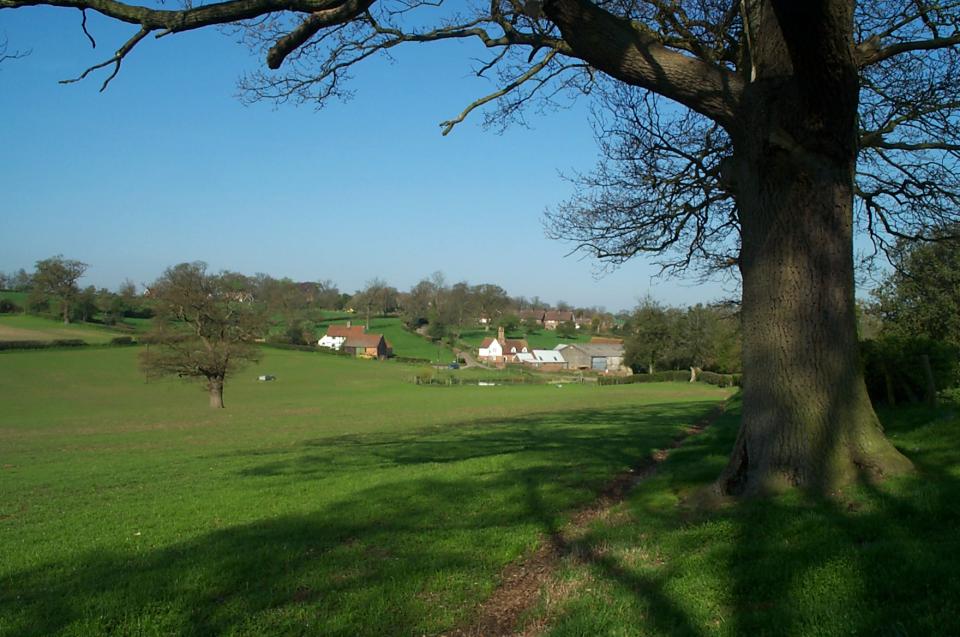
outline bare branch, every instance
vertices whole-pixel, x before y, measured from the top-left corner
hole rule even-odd
[[[99,91],[103,92],[118,73],[122,62],[126,55],[141,41],[150,33],[150,29],[141,28],[135,35],[125,42],[117,52],[111,58],[100,63],[87,68],[82,74],[75,78],[60,81],[61,84],[68,84],[77,82],[82,80],[93,71],[113,64],[114,68],[110,74],[104,81]]]
[[[469,105],[456,117],[441,123],[442,135],[446,136],[455,126],[463,121],[474,110],[490,102],[499,98],[516,89],[535,76],[542,70],[547,67],[556,54],[556,50],[552,50],[545,55],[543,60],[531,67],[528,71],[506,86],[499,90],[475,101]]]
[[[960,33],[952,36],[932,39],[897,43],[881,48],[873,39],[858,47],[858,62],[861,67],[871,65],[904,53],[950,48],[960,44]]]

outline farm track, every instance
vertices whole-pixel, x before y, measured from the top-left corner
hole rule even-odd
[[[524,615],[535,608],[541,597],[541,592],[547,586],[565,558],[573,558],[584,564],[598,560],[603,557],[579,542],[594,521],[608,517],[614,507],[623,502],[634,487],[656,474],[658,468],[669,456],[672,450],[678,448],[689,438],[702,432],[722,415],[726,406],[725,402],[676,437],[668,448],[655,450],[635,467],[616,476],[601,492],[597,500],[576,512],[564,527],[546,534],[539,548],[519,560],[508,565],[501,573],[501,583],[491,596],[479,606],[471,623],[444,634],[442,637],[535,637],[543,633],[548,625],[548,617],[540,617],[520,625]],[[551,598],[554,603],[572,591],[552,591]]]

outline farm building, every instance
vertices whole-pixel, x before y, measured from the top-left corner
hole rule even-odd
[[[346,340],[352,336],[362,336],[365,330],[363,326],[352,327],[349,322],[347,325],[333,325],[329,326],[325,335],[318,341],[317,346],[323,347],[339,351]]]
[[[387,359],[392,353],[392,349],[382,334],[360,334],[358,335],[351,335],[346,338],[341,347],[343,352],[362,358],[370,358]]]
[[[532,366],[545,371],[558,371],[563,369],[567,369],[567,363],[559,350],[541,350],[535,349],[529,352],[522,352],[514,355],[510,362],[518,363]]]
[[[504,330],[501,326],[498,331],[498,335],[496,339],[492,338],[486,338],[482,343],[478,351],[478,358],[483,361],[498,363],[503,363],[511,359],[514,355],[522,353],[528,353],[530,349],[526,341],[522,339],[505,339]]]
[[[580,327],[573,312],[569,311],[546,311],[543,315],[543,327],[549,330],[556,330],[560,324],[568,322],[573,322],[575,326],[578,330]]]
[[[560,352],[563,358],[567,363],[569,369],[589,370],[607,373],[622,373],[630,371],[623,366],[624,348],[622,344],[591,344],[578,343],[558,345],[555,350]]]

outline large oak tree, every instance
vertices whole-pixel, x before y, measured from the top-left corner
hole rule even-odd
[[[602,259],[620,260],[642,251],[678,253],[680,265],[695,261],[737,267],[742,281],[744,404],[740,436],[718,488],[725,493],[754,493],[786,485],[828,490],[862,476],[878,476],[908,470],[910,465],[883,436],[859,371],[854,314],[854,229],[865,228],[881,251],[899,237],[919,237],[953,217],[957,209],[958,3],[917,0],[647,0],[496,0],[469,11],[431,0],[233,0],[178,9],[136,5],[118,0],[0,0],[0,9],[48,5],[95,11],[135,26],[134,35],[100,66],[112,80],[124,59],[145,38],[241,21],[251,44],[262,48],[270,70],[244,80],[250,98],[323,100],[340,95],[348,72],[362,60],[404,44],[466,39],[480,42],[492,52],[476,72],[499,75],[502,87],[441,125],[445,134],[477,108],[494,105],[490,117],[509,119],[535,98],[550,99],[567,91],[602,91],[616,106],[618,129],[604,139],[615,161],[594,175],[581,197],[556,213],[556,234],[573,240]]]

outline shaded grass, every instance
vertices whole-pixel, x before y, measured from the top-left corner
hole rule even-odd
[[[465,620],[473,606],[493,590],[501,567],[534,546],[545,524],[558,525],[570,509],[589,500],[609,476],[662,445],[726,394],[712,387],[458,387],[440,391],[414,387],[401,379],[410,369],[393,364],[270,350],[262,364],[227,382],[225,411],[208,410],[202,390],[182,382],[146,383],[134,373],[134,350],[77,351],[5,354],[0,374],[0,635],[249,634],[397,635],[437,633]],[[254,377],[269,371],[278,381],[258,384]]]
[[[596,524],[579,549],[580,560],[570,558],[553,588],[574,589],[575,593],[540,608],[553,619],[550,635],[960,635],[960,496],[960,423],[952,411],[941,413],[917,408],[882,413],[889,437],[918,465],[917,475],[851,489],[830,500],[811,499],[797,494],[761,501],[740,502],[709,514],[688,508],[683,501],[720,474],[738,425],[735,411],[701,436],[689,440],[669,458],[656,476],[639,486],[611,522]]]

